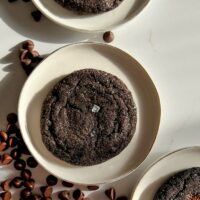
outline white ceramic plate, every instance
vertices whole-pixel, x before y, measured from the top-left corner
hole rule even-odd
[[[140,12],[149,1],[150,0],[125,0],[115,9],[111,11],[102,14],[92,15],[79,15],[76,13],[68,10],[64,8],[57,3],[53,0],[32,0],[32,1],[39,10],[51,20],[65,27],[81,31],[93,32],[94,31],[102,31],[110,29],[118,25],[120,25],[128,21],[134,17],[134,16]]]
[[[191,147],[189,148],[184,148],[169,154],[166,156],[162,158],[151,166],[139,182],[139,183],[135,190],[131,199],[134,200],[153,200],[155,194],[161,185],[174,174],[183,170],[194,167],[200,167],[200,147]]]
[[[154,85],[147,73],[139,63],[128,54],[117,48],[105,44],[85,43],[80,43],[63,47],[52,54],[41,63],[30,75],[23,88],[20,96],[18,109],[19,121],[20,126],[24,140],[33,156],[37,159],[40,164],[51,173],[62,179],[78,183],[85,184],[103,183],[117,180],[127,175],[142,163],[150,151],[156,137],[160,120],[160,104],[158,95]],[[72,72],[84,68],[93,68],[100,69],[113,74],[117,76],[123,80],[131,91],[137,107],[138,117],[137,129],[135,135],[126,149],[120,154],[114,158],[107,161],[101,164],[88,167],[73,166],[65,162],[58,159],[47,150],[43,144],[40,129],[40,117],[42,104],[47,94],[57,81],[58,82],[64,76]]]

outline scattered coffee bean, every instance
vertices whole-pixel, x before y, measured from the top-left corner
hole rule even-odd
[[[27,164],[30,168],[34,168],[37,167],[38,163],[37,162],[33,157],[29,157],[27,160]]]
[[[24,182],[24,184],[25,188],[29,190],[33,190],[35,186],[35,181],[32,179],[30,179]]]
[[[22,43],[22,48],[20,50],[19,56],[21,63],[22,66],[26,74],[29,75],[33,70],[43,59],[39,54],[38,52],[34,50],[35,45],[34,44],[32,40],[28,40]]]
[[[75,189],[77,190],[74,190],[73,194],[73,198],[76,200],[80,200],[80,199],[84,198],[84,193],[79,189]]]
[[[10,200],[11,198],[11,193],[8,191],[1,193],[1,196],[2,200]]]
[[[62,191],[58,193],[58,198],[62,200],[70,200],[71,198],[70,197],[70,193],[69,192],[65,190],[66,191]]]
[[[10,137],[8,142],[9,142],[10,147],[12,147],[12,148],[16,146],[18,144],[18,140],[17,137]]]
[[[27,189],[23,189],[22,191],[21,189],[20,196],[24,199],[28,199],[31,195],[31,191]]]
[[[17,123],[18,119],[17,115],[15,113],[11,113],[7,115],[7,119],[8,123],[13,124]]]
[[[38,10],[31,12],[31,14],[33,18],[36,22],[39,22],[40,21],[42,17],[42,13]]]
[[[120,196],[122,197],[119,197],[115,200],[127,200],[129,199],[125,196]]]
[[[9,124],[7,127],[7,131],[6,129],[7,134],[18,134],[19,130],[19,128],[14,124]]]
[[[2,155],[1,162],[3,165],[7,165],[11,163],[13,159],[12,158],[8,153],[6,153]]]
[[[51,186],[44,186],[40,187],[40,189],[44,197],[50,197],[52,195],[53,189]]]
[[[26,181],[27,179],[28,181],[31,177],[32,175],[32,173],[29,169],[25,169],[21,171],[21,178]]]
[[[99,186],[95,185],[89,185],[91,186],[87,186],[88,190],[98,190],[99,188]]]
[[[1,184],[1,188],[5,191],[9,191],[11,184],[10,185],[11,181],[11,180],[8,179],[8,180],[3,181]]]
[[[16,177],[12,180],[11,185],[14,186],[16,188],[21,188],[23,185],[23,181],[21,177]]]
[[[21,142],[18,146],[18,150],[19,148],[23,154],[27,155],[31,155],[28,149],[24,143],[25,142]]]
[[[26,165],[26,162],[24,160],[20,159],[19,159],[14,162],[14,166],[16,170],[21,170],[25,169]]]
[[[8,140],[8,136],[6,132],[2,131],[0,131],[0,137],[1,141],[7,142],[6,141]]]
[[[70,188],[74,186],[74,184],[66,181],[62,181],[62,185],[66,187],[69,187]]]
[[[116,196],[116,192],[114,188],[111,188],[107,190],[106,189],[105,193],[107,197],[111,200],[115,200]]]
[[[0,142],[0,152],[4,151],[7,147],[7,143],[5,142]]]
[[[29,198],[29,200],[41,200],[42,198],[42,196],[37,194],[32,195],[34,194],[32,194]]]
[[[35,46],[33,41],[31,40],[27,40],[22,43],[22,48],[28,50],[32,51],[33,50]]]
[[[58,180],[55,176],[51,175],[49,175],[48,177],[47,175],[46,182],[49,186],[53,186],[57,184]]]
[[[110,43],[114,40],[114,33],[110,31],[108,31],[103,34],[103,38],[105,42]]]
[[[13,159],[16,160],[20,158],[21,157],[21,153],[20,149],[19,149],[15,148],[17,149],[13,149],[10,154]]]

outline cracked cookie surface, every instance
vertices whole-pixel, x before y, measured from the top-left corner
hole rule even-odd
[[[64,7],[71,10],[77,11],[81,13],[92,13],[96,14],[109,11],[117,7],[123,0],[54,0]]]
[[[128,144],[131,140],[134,134],[136,126],[136,108],[131,93],[126,86],[120,79],[113,75],[100,70],[90,69],[85,69],[83,70],[76,71],[68,75],[54,86],[44,101],[42,109],[41,122],[42,138],[44,143],[48,150],[52,152],[56,156],[61,159],[72,164],[85,166],[97,164],[105,161],[119,154]]]
[[[200,199],[200,167],[194,167],[196,168],[191,168],[178,173],[173,176],[164,183],[159,189],[154,198],[154,200],[195,200]]]

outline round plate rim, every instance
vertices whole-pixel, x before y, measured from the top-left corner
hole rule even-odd
[[[137,189],[142,181],[143,179],[150,170],[157,164],[161,161],[165,159],[166,158],[170,157],[170,156],[178,153],[184,151],[198,150],[200,150],[200,146],[192,146],[190,147],[186,147],[179,149],[178,149],[167,154],[163,156],[162,156],[159,158],[148,167],[147,168],[144,172],[139,180],[136,184],[136,186],[133,191],[131,195],[131,196],[130,200],[135,200],[133,199],[137,191]]]
[[[28,81],[31,76],[34,76],[35,71],[39,70],[40,65],[50,56],[55,53],[62,49],[73,46],[80,45],[98,45],[114,49],[118,51],[120,51],[124,54],[128,56],[132,59],[137,62],[144,74],[145,73],[148,77],[148,78],[151,82],[153,89],[154,87],[155,94],[155,98],[157,98],[158,105],[158,125],[155,129],[155,135],[153,139],[152,143],[149,148],[148,153],[145,155],[143,160],[141,161],[140,162],[137,167],[131,169],[125,173],[115,178],[109,179],[102,182],[96,182],[93,184],[102,184],[115,182],[122,179],[126,177],[136,170],[145,160],[151,151],[155,142],[159,131],[161,116],[161,105],[159,95],[155,85],[151,78],[143,66],[133,57],[130,54],[123,50],[117,47],[103,43],[97,42],[76,42],[78,43],[73,43],[65,45],[57,49],[48,55],[33,71],[26,80],[23,86],[19,96],[18,105],[18,113],[21,113],[20,110],[21,105],[21,101],[24,89],[25,89]],[[52,173],[48,168],[39,162],[38,162],[44,169],[50,173]],[[19,125],[20,130],[22,126],[21,124],[21,120],[20,116],[22,116],[19,114],[19,115],[18,119]],[[74,184],[88,185],[87,183],[77,182],[75,182],[73,181]],[[24,133],[22,133],[22,137],[25,143],[26,143],[26,141]],[[29,149],[30,153],[31,151],[28,145],[27,148]],[[65,179],[65,180],[70,182],[70,180]],[[37,161],[38,161],[38,159],[34,157]]]
[[[89,30],[84,28],[76,28],[76,27],[64,24],[63,23],[56,20],[47,13],[44,11],[43,7],[39,5],[37,1],[40,1],[38,0],[32,0],[32,1],[36,8],[38,8],[43,14],[45,16],[50,20],[59,25],[65,28],[67,28],[71,30],[82,32],[88,33],[101,32],[107,31],[109,29],[113,29],[121,26],[125,24],[126,24],[132,20],[142,12],[145,7],[149,4],[150,0],[147,0],[142,4],[140,9],[136,11],[134,15],[128,20],[116,23],[116,24],[110,26],[104,27],[106,28],[101,28],[93,30]]]

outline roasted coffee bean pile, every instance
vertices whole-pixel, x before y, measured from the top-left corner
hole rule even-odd
[[[39,22],[40,21],[42,17],[42,13],[38,10],[35,10],[31,12],[31,15],[36,22]],[[8,0],[9,3],[13,3],[19,1],[17,0]],[[22,1],[28,3],[26,2],[31,2],[31,0],[22,0]]]
[[[51,200],[53,192],[53,186],[57,185],[59,179],[52,175],[48,175],[46,178],[46,185],[40,187],[40,194],[35,193],[34,189],[35,189],[36,182],[32,174],[31,169],[37,167],[38,165],[37,161],[30,154],[23,140],[19,129],[17,125],[17,115],[14,113],[10,113],[7,117],[8,124],[6,130],[7,131],[0,130],[0,149],[1,165],[8,165],[12,162],[15,170],[20,172],[18,176],[12,178],[8,178],[8,179],[1,182],[1,187],[4,192],[0,195],[3,200],[9,200],[12,198],[11,191],[12,188],[19,189],[20,191],[20,200]],[[79,188],[70,191],[69,188],[73,188],[74,184],[66,181],[62,181],[62,186],[68,188],[68,190],[64,190],[60,191],[57,195],[58,199],[65,200],[90,200],[90,198],[86,197],[84,193]],[[105,191],[105,198],[112,200],[128,200],[127,197],[120,197],[116,198],[116,192],[114,188],[111,188]],[[86,190],[94,191],[99,189],[99,186],[95,185],[88,185]],[[25,160],[23,157],[23,154],[29,157]]]
[[[39,51],[34,50],[35,45],[34,45],[33,41],[29,40],[25,41],[24,41],[21,48],[20,47],[19,55],[20,61],[23,68],[26,74],[29,75],[33,70],[43,59],[38,52]]]

